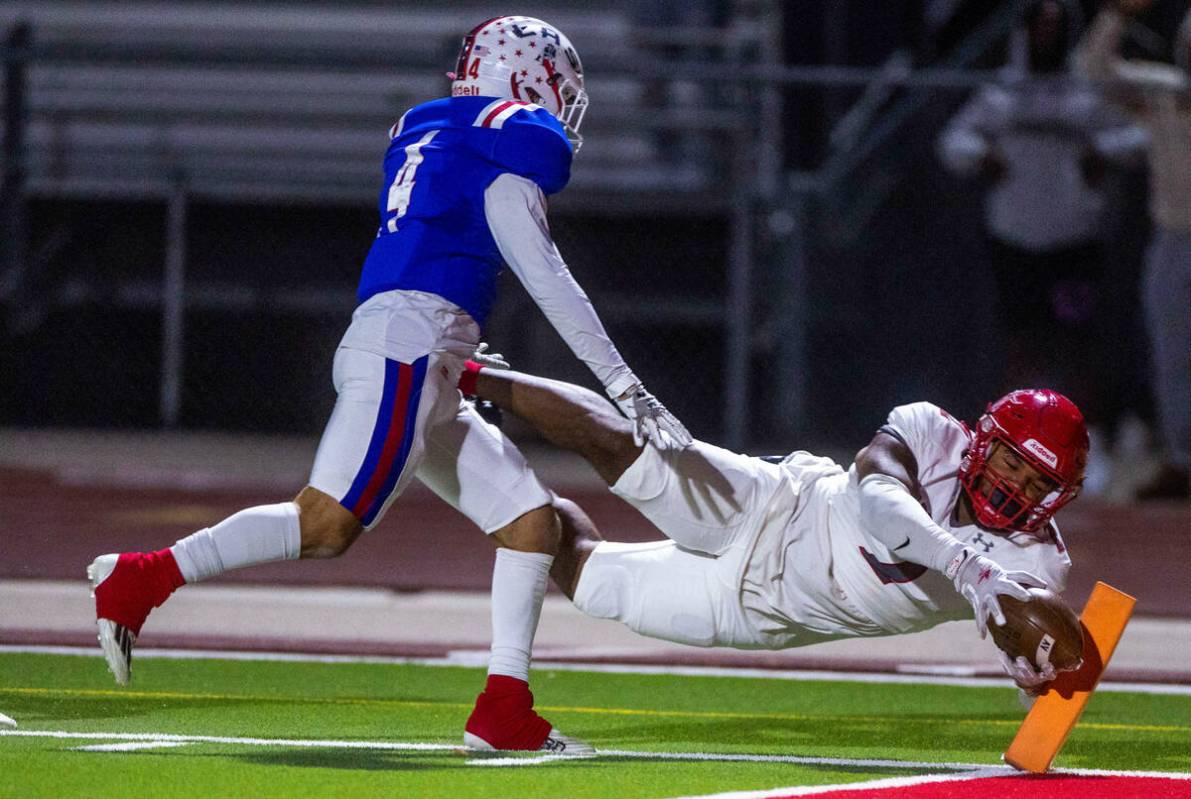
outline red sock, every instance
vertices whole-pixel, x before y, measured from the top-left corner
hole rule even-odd
[[[139,635],[140,629],[152,608],[160,606],[185,581],[169,548],[149,553],[124,553],[119,556],[115,572],[96,589],[101,616],[128,627],[134,634]]]
[[[551,723],[533,711],[533,697],[526,682],[519,679],[503,675],[488,675],[485,689],[477,698],[476,705],[466,725],[466,730],[482,738],[497,749],[514,750],[537,750],[549,735]]]
[[[154,574],[155,591],[159,598],[155,600],[154,607],[160,606],[175,590],[185,584],[185,580],[170,549],[166,548],[153,552],[143,554],[143,561],[147,570]]]

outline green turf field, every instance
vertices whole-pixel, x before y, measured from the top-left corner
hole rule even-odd
[[[0,653],[0,710],[19,721],[18,732],[135,733],[246,739],[237,741],[191,740],[177,747],[115,752],[79,751],[75,747],[130,743],[128,738],[0,736],[0,796],[277,796],[668,796],[797,785],[842,783],[926,772],[917,762],[996,763],[1023,715],[1012,689],[549,671],[535,671],[537,706],[562,729],[612,753],[591,759],[512,765],[507,757],[486,760],[453,750],[484,674],[477,669],[400,665],[149,659],[137,660],[133,686],[117,688],[98,658]],[[1056,766],[1191,772],[1191,696],[1097,693]],[[909,765],[694,760],[696,752],[906,761]],[[679,754],[673,760],[649,755],[654,752]],[[408,744],[431,744],[439,748],[398,748]]]

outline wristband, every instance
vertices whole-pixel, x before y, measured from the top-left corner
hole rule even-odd
[[[473,396],[477,394],[476,385],[480,371],[487,367],[482,364],[469,359],[465,361],[464,370],[460,377],[457,385],[462,394],[469,396]]]

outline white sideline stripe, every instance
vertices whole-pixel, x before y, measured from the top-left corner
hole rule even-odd
[[[305,748],[330,748],[399,751],[470,751],[461,746],[440,743],[238,737],[161,733],[76,732],[45,730],[0,730],[0,738],[10,737],[147,742],[151,745],[177,743],[206,743]],[[1006,765],[851,758],[839,758],[733,753],[689,752],[660,752],[601,749],[593,757],[649,760],[780,763],[853,767],[924,768],[963,772],[963,775],[929,775],[934,781],[959,776],[1001,776],[1020,773]],[[1191,780],[1191,773],[1086,769],[1053,769],[1050,773],[1089,776],[1149,777]],[[478,758],[466,762],[476,765],[493,765],[508,761],[524,764],[590,760],[593,756],[558,755],[550,754],[533,757],[501,758]],[[779,791],[804,791],[826,788],[816,785],[814,789],[799,787],[786,789],[776,788],[767,791],[713,795],[740,797],[767,796]],[[927,777],[906,777],[893,779],[923,779]],[[851,787],[868,784],[851,782]]]
[[[819,670],[776,670],[747,667],[725,667],[535,661],[535,669],[542,670],[629,674],[746,678],[799,681],[855,682],[881,684],[942,685],[964,687],[1011,687],[1007,677],[968,677],[942,676],[931,673],[901,673],[897,674]],[[474,667],[482,665],[470,650],[455,652],[444,658],[421,658],[390,656],[319,655],[297,653],[159,648],[136,648],[136,659],[175,659],[327,663],[389,665],[421,665],[431,667]],[[1097,692],[1191,696],[1191,685],[1141,682],[1109,681],[1098,684]],[[21,645],[0,644],[0,653],[103,657],[98,648],[87,647]],[[912,668],[926,670],[922,664],[915,664]]]
[[[188,741],[171,741],[160,740],[156,741],[132,742],[109,744],[86,745],[72,748],[76,751],[103,752],[120,752],[159,748],[166,748],[187,746],[193,743]]]

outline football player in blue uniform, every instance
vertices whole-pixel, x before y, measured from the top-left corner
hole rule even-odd
[[[334,557],[344,552],[361,532],[374,527],[415,475],[479,526],[498,544],[492,591],[492,645],[488,682],[466,724],[465,744],[484,749],[579,751],[590,748],[561,734],[534,712],[528,677],[531,647],[560,529],[551,493],[541,485],[516,449],[462,400],[457,384],[494,301],[498,274],[507,263],[576,355],[588,365],[624,414],[633,420],[636,440],[661,448],[684,447],[692,440],[683,426],[642,385],[608,337],[595,311],[553,244],[546,221],[546,197],[565,187],[587,102],[580,59],[564,34],[539,19],[508,16],[487,20],[465,36],[452,81],[451,96],[412,107],[391,129],[379,202],[381,226],[363,267],[355,313],[334,357],[333,381],[339,397],[318,448],[308,485],[290,502],[248,508],[159,552],[102,555],[87,569],[95,594],[100,643],[118,683],[128,683],[133,645],[149,612],[180,586],[253,564],[284,559]]]

